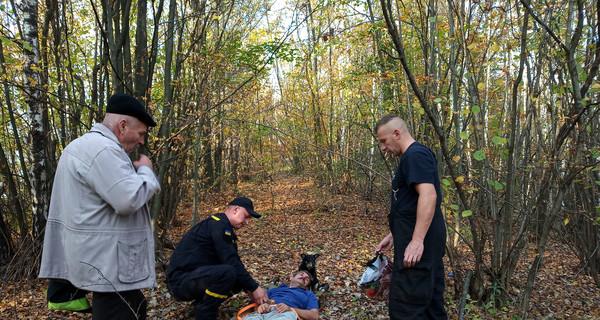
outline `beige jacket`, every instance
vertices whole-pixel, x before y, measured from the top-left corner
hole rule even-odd
[[[147,203],[154,194],[161,190],[157,177],[149,167],[141,166],[136,170],[114,134],[102,124],[96,124],[89,132],[73,141],[65,148],[59,161],[54,181],[46,227],[40,274],[40,278],[66,279],[79,288],[90,291],[107,292],[132,290],[156,286],[154,247],[151,219]]]

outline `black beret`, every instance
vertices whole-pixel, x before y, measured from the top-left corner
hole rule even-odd
[[[157,125],[150,115],[145,109],[143,105],[136,99],[134,97],[127,94],[116,94],[109,98],[106,110],[106,112],[109,113],[121,114],[135,117],[150,127],[153,127]]]

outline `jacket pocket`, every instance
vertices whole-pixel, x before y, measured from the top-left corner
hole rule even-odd
[[[148,263],[148,247],[147,240],[143,240],[142,242],[135,244],[129,244],[119,241],[118,242],[118,277],[121,282],[126,283],[135,283],[147,279],[150,275]]]

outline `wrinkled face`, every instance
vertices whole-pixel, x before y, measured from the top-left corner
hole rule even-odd
[[[234,229],[238,229],[250,223],[252,216],[246,209],[240,206],[234,205],[232,209],[231,208],[233,214],[229,218],[230,222]]]
[[[310,276],[308,272],[306,271],[299,271],[290,277],[290,285],[292,286],[299,287],[304,289],[308,289],[310,284]]]
[[[128,118],[121,119],[118,124],[119,135],[118,138],[119,142],[123,145],[123,149],[128,153],[133,152],[139,145],[143,145],[145,141],[144,138],[148,131],[148,126],[142,122],[132,117],[126,117]]]
[[[398,129],[394,129],[392,125],[389,123],[382,126],[378,129],[377,134],[380,144],[381,150],[387,153],[396,156],[400,156],[401,152],[399,140],[400,136],[400,132]]]

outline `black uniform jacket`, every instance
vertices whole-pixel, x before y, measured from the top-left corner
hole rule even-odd
[[[218,213],[200,222],[190,229],[183,237],[173,253],[169,264],[167,277],[170,284],[176,284],[185,274],[194,270],[199,267],[225,264],[233,266],[236,271],[236,286],[240,286],[243,289],[253,291],[258,288],[258,284],[250,275],[241,261],[237,249],[237,237],[228,219],[224,213]]]

